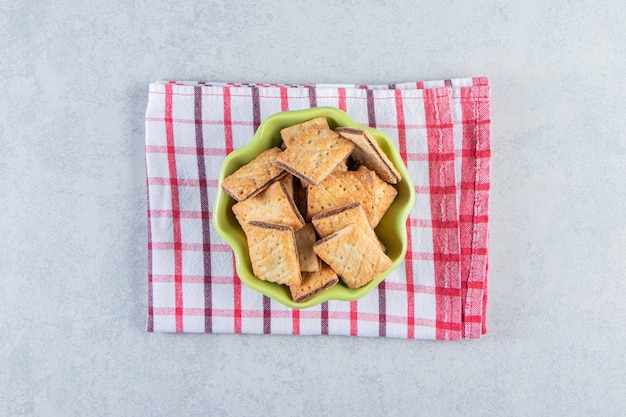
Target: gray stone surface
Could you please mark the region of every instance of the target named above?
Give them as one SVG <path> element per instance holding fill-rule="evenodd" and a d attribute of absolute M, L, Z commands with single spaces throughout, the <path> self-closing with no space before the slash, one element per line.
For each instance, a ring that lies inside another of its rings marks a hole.
<path fill-rule="evenodd" d="M 0 0 L 0 405 L 2 416 L 178 416 L 415 415 L 530 416 L 541 415 L 614 416 L 626 414 L 626 221 L 626 169 L 626 91 L 621 83 L 626 65 L 626 10 L 619 1 L 488 1 L 464 2 L 336 1 L 306 2 L 280 1 L 194 2 L 97 0 L 41 2 Z M 483 75 L 491 80 L 493 132 L 489 332 L 482 340 L 447 343 L 367 338 L 149 334 L 144 331 L 147 296 L 143 121 L 149 81 L 164 79 L 224 81 L 384 83 Z"/>

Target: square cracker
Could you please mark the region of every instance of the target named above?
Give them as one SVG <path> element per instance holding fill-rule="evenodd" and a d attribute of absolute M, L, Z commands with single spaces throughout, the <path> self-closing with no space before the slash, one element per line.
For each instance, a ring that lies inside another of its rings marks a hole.
<path fill-rule="evenodd" d="M 338 127 L 336 130 L 341 136 L 353 142 L 356 146 L 352 154 L 353 159 L 357 162 L 366 166 L 375 172 L 383 180 L 389 183 L 394 184 L 398 183 L 401 179 L 400 173 L 396 169 L 393 164 L 379 146 L 375 140 L 368 131 L 349 127 Z"/>
<path fill-rule="evenodd" d="M 385 247 L 379 240 L 373 229 L 370 225 L 362 206 L 358 201 L 342 207 L 337 209 L 326 211 L 317 215 L 312 218 L 312 223 L 321 238 L 323 238 L 336 232 L 353 223 L 360 227 L 370 239 L 376 243 L 384 251 Z"/>
<path fill-rule="evenodd" d="M 259 194 L 233 205 L 232 210 L 243 230 L 247 233 L 249 223 L 253 221 L 258 221 L 279 224 L 288 226 L 295 230 L 300 229 L 305 223 L 303 218 L 297 209 L 294 202 L 284 184 L 280 181 L 276 181 Z"/>
<path fill-rule="evenodd" d="M 248 231 L 246 235 L 249 249 L 249 254 L 254 275 L 261 280 L 287 285 L 301 285 L 301 279 L 296 242 L 293 230 L 288 226 L 254 221 L 249 223 Z"/>
<path fill-rule="evenodd" d="M 359 288 L 371 281 L 377 276 L 391 267 L 394 262 L 382 251 L 378 245 L 369 238 L 365 234 L 356 224 L 351 224 L 341 230 L 318 241 L 314 245 L 314 250 L 320 258 L 332 268 L 349 288 Z"/>
<path fill-rule="evenodd" d="M 339 280 L 337 275 L 327 264 L 322 264 L 321 270 L 314 272 L 306 272 L 302 273 L 302 281 L 300 285 L 291 285 L 290 290 L 292 298 L 295 302 L 303 302 L 309 299 L 323 291 L 337 284 Z"/>
<path fill-rule="evenodd" d="M 375 173 L 372 171 L 347 171 L 345 172 L 334 172 L 330 176 L 317 186 L 309 186 L 307 198 L 307 218 L 309 219 L 325 211 L 339 208 L 355 202 L 360 202 L 365 212 L 369 222 L 372 226 L 376 217 L 375 210 L 375 204 L 374 181 Z"/>
<path fill-rule="evenodd" d="M 303 227 L 295 232 L 296 243 L 298 248 L 298 252 L 300 265 L 300 271 L 309 272 L 319 271 L 321 264 L 320 260 L 313 250 L 313 245 L 317 239 L 315 229 L 311 223 L 306 223 Z"/>
<path fill-rule="evenodd" d="M 242 201 L 257 194 L 267 187 L 269 184 L 280 176 L 286 174 L 283 169 L 276 164 L 276 159 L 282 152 L 279 148 L 275 147 L 263 152 L 247 164 L 242 166 L 222 181 L 222 189 L 237 201 Z"/>
<path fill-rule="evenodd" d="M 300 136 L 276 158 L 277 165 L 299 178 L 310 185 L 316 185 L 323 181 L 335 168 L 349 156 L 355 145 L 350 141 L 343 138 L 332 130 L 324 128 L 314 128 L 308 130 Z"/>
<path fill-rule="evenodd" d="M 373 227 L 375 228 L 379 223 L 382 218 L 397 196 L 398 192 L 392 185 L 384 181 L 377 175 L 374 178 L 375 209 L 375 215 L 373 219 Z M 358 167 L 357 171 L 366 171 L 370 169 L 362 165 Z"/>
<path fill-rule="evenodd" d="M 326 118 L 322 116 L 315 118 L 296 125 L 290 126 L 283 129 L 280 132 L 281 137 L 285 146 L 286 147 L 290 146 L 296 139 L 309 129 L 314 128 L 323 128 L 330 129 Z"/>

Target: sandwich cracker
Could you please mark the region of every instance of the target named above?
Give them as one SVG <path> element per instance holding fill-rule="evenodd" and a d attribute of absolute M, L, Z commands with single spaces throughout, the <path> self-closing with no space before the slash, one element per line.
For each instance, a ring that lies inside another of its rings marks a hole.
<path fill-rule="evenodd" d="M 323 181 L 336 167 L 348 157 L 354 148 L 354 144 L 333 131 L 325 128 L 316 128 L 308 130 L 300 136 L 277 157 L 276 162 L 278 166 L 296 176 L 309 185 L 316 185 Z"/>
<path fill-rule="evenodd" d="M 249 254 L 253 272 L 258 279 L 284 285 L 301 285 L 301 279 L 296 242 L 293 230 L 288 226 L 253 221 L 249 223 L 248 231 L 246 235 L 249 249 Z"/>
<path fill-rule="evenodd" d="M 310 219 L 314 216 L 328 210 L 336 209 L 355 202 L 361 203 L 367 217 L 369 224 L 373 225 L 376 217 L 375 208 L 374 178 L 376 174 L 372 171 L 348 171 L 344 172 L 335 172 L 317 186 L 309 186 L 307 200 L 307 218 Z"/>
<path fill-rule="evenodd" d="M 291 145 L 294 141 L 308 130 L 314 128 L 321 128 L 330 129 L 326 118 L 322 116 L 309 120 L 299 124 L 287 127 L 281 130 L 280 133 L 285 148 Z"/>
<path fill-rule="evenodd" d="M 234 204 L 232 210 L 240 225 L 246 233 L 250 222 L 255 221 L 285 225 L 297 230 L 304 226 L 304 220 L 297 209 L 284 184 L 277 180 L 265 190 L 255 196 Z"/>
<path fill-rule="evenodd" d="M 291 285 L 290 290 L 292 298 L 295 302 L 303 302 L 317 295 L 321 292 L 333 286 L 338 283 L 339 279 L 336 273 L 326 264 L 322 264 L 321 269 L 315 272 L 302 272 L 302 281 L 300 285 Z"/>
<path fill-rule="evenodd" d="M 395 184 L 399 182 L 401 178 L 400 174 L 396 169 L 393 164 L 379 146 L 376 141 L 367 130 L 363 130 L 349 127 L 338 127 L 336 130 L 341 136 L 353 142 L 356 146 L 353 152 L 352 156 L 355 161 L 366 166 L 376 172 L 379 177 L 388 183 Z"/>
<path fill-rule="evenodd" d="M 382 218 L 397 196 L 398 192 L 392 185 L 384 181 L 377 175 L 374 175 L 374 182 L 375 208 L 375 214 L 373 218 L 373 227 L 375 228 L 379 223 Z M 369 169 L 362 165 L 358 167 L 357 171 L 368 171 Z"/>
<path fill-rule="evenodd" d="M 314 246 L 314 250 L 322 260 L 330 266 L 340 277 L 343 282 L 350 288 L 360 288 L 391 267 L 394 262 L 382 251 L 378 245 L 369 238 L 365 234 L 356 224 L 352 224 L 316 242 Z"/>
<path fill-rule="evenodd" d="M 320 237 L 323 238 L 336 232 L 349 225 L 354 223 L 364 231 L 366 235 L 380 247 L 384 251 L 385 247 L 379 240 L 376 234 L 370 225 L 364 210 L 359 202 L 355 202 L 337 209 L 326 211 L 317 215 L 312 218 L 312 223 Z"/>
<path fill-rule="evenodd" d="M 222 181 L 222 189 L 237 201 L 242 201 L 257 194 L 267 187 L 270 183 L 282 175 L 286 174 L 283 169 L 276 164 L 276 159 L 282 152 L 279 148 L 275 147 L 263 152 L 247 164 L 242 166 Z"/>

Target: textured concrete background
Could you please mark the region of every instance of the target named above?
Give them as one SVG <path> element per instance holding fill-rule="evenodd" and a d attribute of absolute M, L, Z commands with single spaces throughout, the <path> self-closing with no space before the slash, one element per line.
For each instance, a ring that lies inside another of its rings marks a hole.
<path fill-rule="evenodd" d="M 626 225 L 624 221 L 626 169 L 626 93 L 622 81 L 626 65 L 626 10 L 619 1 L 412 2 L 376 1 L 263 2 L 77 1 L 34 2 L 0 0 L 0 387 L 0 415 L 69 416 L 344 415 L 508 415 L 626 415 Z M 164 79 L 224 81 L 383 83 L 446 78 L 484 75 L 491 79 L 493 132 L 489 333 L 482 340 L 447 343 L 367 338 L 149 334 L 144 331 L 147 293 L 143 120 L 149 81 Z"/>

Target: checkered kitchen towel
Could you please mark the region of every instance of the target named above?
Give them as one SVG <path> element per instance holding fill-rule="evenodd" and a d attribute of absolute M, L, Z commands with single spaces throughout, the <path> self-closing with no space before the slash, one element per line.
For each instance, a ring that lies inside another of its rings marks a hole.
<path fill-rule="evenodd" d="M 479 337 L 486 332 L 485 313 L 487 298 L 488 222 L 490 175 L 490 92 L 487 78 L 467 78 L 442 81 L 418 82 L 387 85 L 306 85 L 166 82 L 150 83 L 146 119 L 145 145 L 147 173 L 149 235 L 148 317 L 147 330 L 153 332 L 184 332 L 272 334 L 340 335 L 444 340 Z M 416 203 L 407 222 L 408 249 L 405 261 L 372 292 L 360 300 L 350 302 L 332 301 L 304 310 L 290 309 L 242 285 L 236 274 L 232 251 L 213 229 L 211 217 L 220 166 L 225 156 L 251 139 L 262 120 L 276 112 L 315 107 L 330 106 L 345 110 L 356 122 L 382 130 L 396 143 L 412 177 L 416 192 Z"/>

